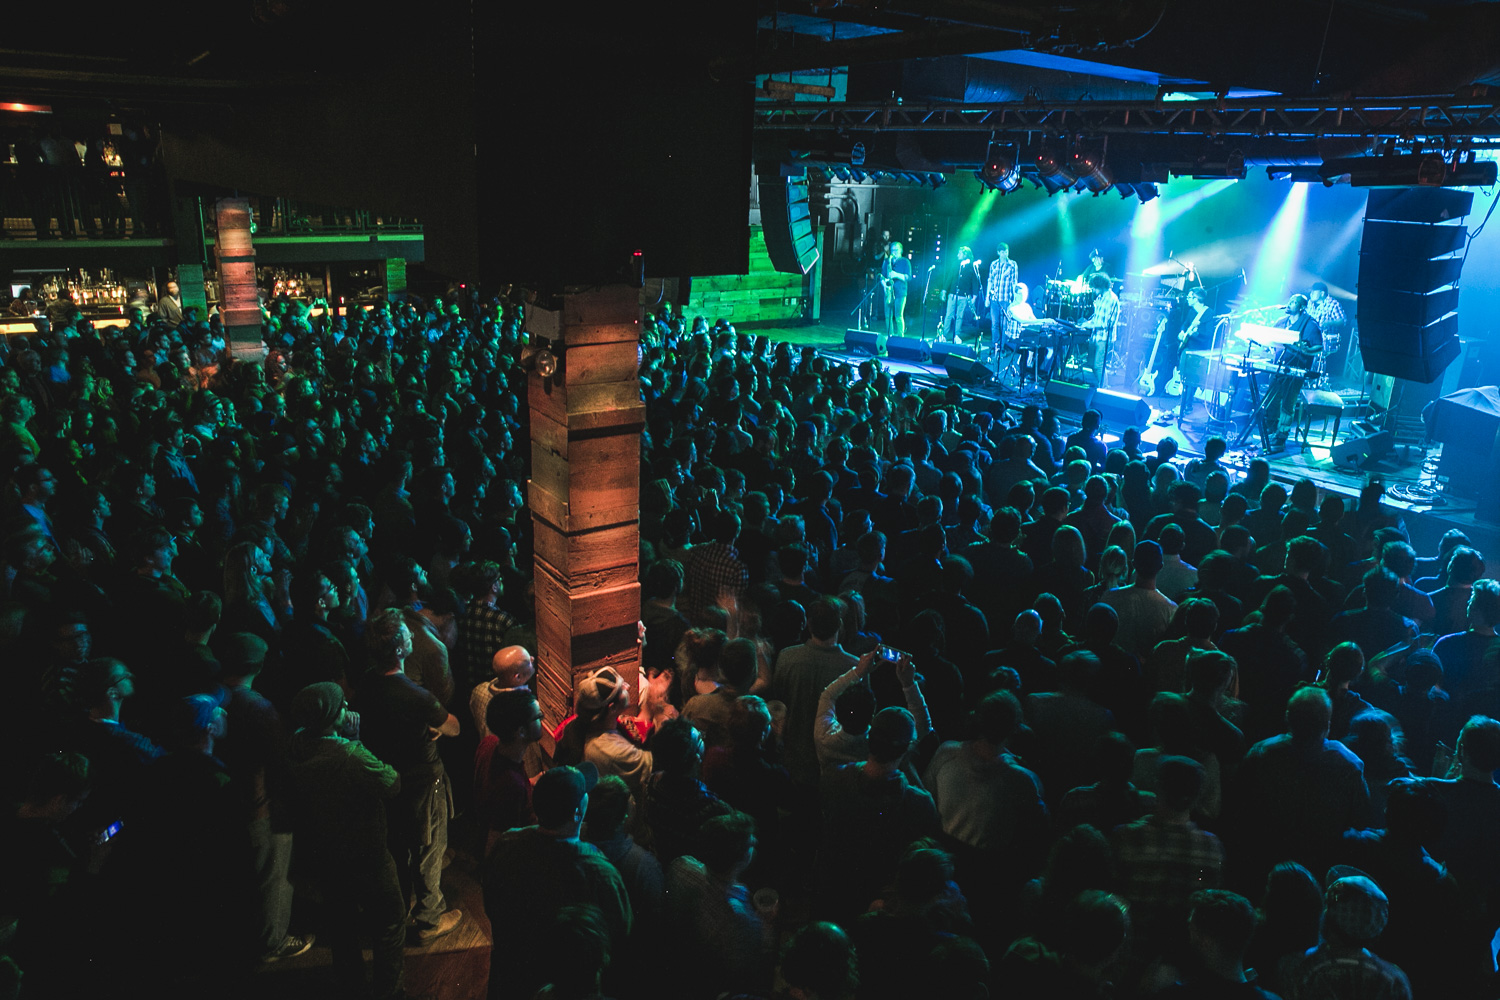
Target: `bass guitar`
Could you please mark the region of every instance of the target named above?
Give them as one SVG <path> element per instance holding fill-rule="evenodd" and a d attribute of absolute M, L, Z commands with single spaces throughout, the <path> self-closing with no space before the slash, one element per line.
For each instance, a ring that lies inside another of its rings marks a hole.
<path fill-rule="evenodd" d="M 1155 364 L 1167 324 L 1167 317 L 1163 316 L 1159 322 L 1155 336 L 1155 341 L 1150 356 L 1137 380 L 1137 388 L 1142 396 L 1151 396 L 1156 394 L 1156 377 Z"/>

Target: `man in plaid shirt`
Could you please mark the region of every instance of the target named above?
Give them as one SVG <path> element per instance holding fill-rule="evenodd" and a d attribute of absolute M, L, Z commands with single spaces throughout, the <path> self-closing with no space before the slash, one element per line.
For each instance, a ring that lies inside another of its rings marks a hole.
<path fill-rule="evenodd" d="M 1092 332 L 1089 350 L 1090 365 L 1100 383 L 1103 384 L 1103 367 L 1107 348 L 1120 316 L 1121 304 L 1118 296 L 1114 293 L 1110 279 L 1103 274 L 1096 274 L 1089 279 L 1090 286 L 1095 293 L 1092 316 L 1081 325 Z"/>
<path fill-rule="evenodd" d="M 1170 755 L 1159 762 L 1158 808 L 1149 816 L 1117 828 L 1113 835 L 1121 881 L 1121 894 L 1129 900 L 1141 934 L 1149 940 L 1181 925 L 1188 913 L 1190 897 L 1199 890 L 1216 888 L 1220 882 L 1224 859 L 1222 844 L 1214 834 L 1198 829 L 1189 816 L 1205 781 L 1203 766 L 1191 758 Z"/>
<path fill-rule="evenodd" d="M 453 574 L 453 582 L 460 591 L 471 596 L 467 607 L 457 620 L 458 648 L 456 686 L 458 690 L 471 690 L 476 684 L 487 683 L 491 677 L 492 657 L 504 646 L 507 632 L 518 624 L 515 618 L 497 606 L 503 587 L 500 566 L 494 561 L 460 564 Z"/>
<path fill-rule="evenodd" d="M 1326 283 L 1320 281 L 1312 284 L 1309 291 L 1307 311 L 1317 322 L 1321 330 L 1324 350 L 1323 364 L 1325 372 L 1334 376 L 1342 375 L 1347 352 L 1340 349 L 1344 344 L 1344 335 L 1348 325 L 1347 317 L 1340 303 L 1329 295 Z"/>
<path fill-rule="evenodd" d="M 990 264 L 986 280 L 985 301 L 990 313 L 992 332 L 992 345 L 998 348 L 1009 308 L 1014 298 L 1018 281 L 1018 266 L 1009 256 L 1008 243 L 999 243 L 995 258 Z"/>
<path fill-rule="evenodd" d="M 723 592 L 728 591 L 738 598 L 743 596 L 748 588 L 748 570 L 734 546 L 740 532 L 741 525 L 738 516 L 728 511 L 718 511 L 711 520 L 712 541 L 691 547 L 685 557 L 686 595 L 683 611 L 691 619 L 698 611 L 716 604 Z"/>

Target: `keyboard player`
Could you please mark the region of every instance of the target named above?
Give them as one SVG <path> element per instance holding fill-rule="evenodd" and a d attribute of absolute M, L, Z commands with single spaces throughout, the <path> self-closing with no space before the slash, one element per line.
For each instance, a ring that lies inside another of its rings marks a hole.
<path fill-rule="evenodd" d="M 1282 349 L 1277 358 L 1279 369 L 1268 388 L 1264 411 L 1268 420 L 1274 415 L 1277 422 L 1276 432 L 1271 437 L 1273 449 L 1279 451 L 1283 449 L 1293 423 L 1295 406 L 1307 374 L 1322 351 L 1322 331 L 1317 321 L 1308 311 L 1308 297 L 1299 293 L 1291 296 L 1284 308 L 1284 315 L 1272 325 L 1298 334 L 1298 340 Z"/>

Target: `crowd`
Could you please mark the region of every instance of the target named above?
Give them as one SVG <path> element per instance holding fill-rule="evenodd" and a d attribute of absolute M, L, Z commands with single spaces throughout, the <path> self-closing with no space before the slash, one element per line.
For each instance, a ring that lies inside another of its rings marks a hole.
<path fill-rule="evenodd" d="M 1420 557 L 1373 482 L 1352 509 L 1304 480 L 1286 489 L 1258 460 L 1239 478 L 1216 439 L 1191 463 L 1127 430 L 1107 449 L 1096 412 L 1064 440 L 1055 412 L 973 409 L 957 386 L 924 389 L 867 361 L 856 369 L 662 310 L 642 324 L 641 669 L 638 681 L 605 667 L 578 678 L 571 716 L 544 724 L 535 692 L 521 299 L 466 299 L 326 317 L 284 301 L 267 309 L 264 365 L 228 361 L 216 322 L 135 315 L 127 327 L 99 331 L 65 310 L 9 345 L 0 379 L 0 457 L 9 476 L 0 582 L 8 807 L 0 825 L 0 899 L 8 995 L 63 996 L 134 977 L 159 989 L 235 979 L 325 941 L 349 995 L 403 996 L 403 946 L 434 943 L 474 920 L 444 897 L 443 866 L 460 854 L 477 863 L 491 936 L 490 997 L 785 996 L 822 1000 L 928 996 L 1403 998 L 1494 996 L 1500 865 L 1486 838 L 1500 820 L 1500 584 L 1460 532 Z"/>

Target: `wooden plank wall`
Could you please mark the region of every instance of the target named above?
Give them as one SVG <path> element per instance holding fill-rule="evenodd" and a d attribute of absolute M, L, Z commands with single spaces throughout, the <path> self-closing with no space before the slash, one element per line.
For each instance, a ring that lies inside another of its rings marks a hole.
<path fill-rule="evenodd" d="M 804 317 L 806 305 L 806 277 L 775 271 L 765 244 L 762 227 L 750 226 L 749 274 L 693 277 L 686 310 L 688 318 L 704 316 L 711 325 L 721 318 L 732 323 L 788 321 Z"/>

